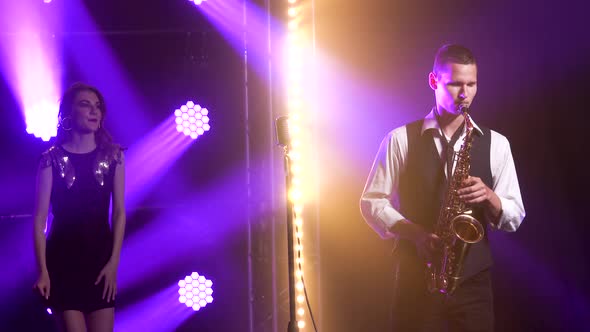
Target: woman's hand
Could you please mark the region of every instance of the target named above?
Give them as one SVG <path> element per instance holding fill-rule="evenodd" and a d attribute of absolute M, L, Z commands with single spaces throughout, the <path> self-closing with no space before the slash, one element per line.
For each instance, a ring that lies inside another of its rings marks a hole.
<path fill-rule="evenodd" d="M 107 302 L 114 301 L 117 292 L 116 285 L 117 271 L 118 267 L 118 263 L 117 263 L 111 259 L 107 263 L 103 268 L 99 274 L 95 283 L 95 285 L 98 285 L 104 277 L 103 299 L 107 298 Z"/>
<path fill-rule="evenodd" d="M 41 296 L 43 296 L 47 301 L 50 295 L 50 279 L 47 271 L 43 271 L 45 272 L 41 272 L 37 281 L 32 288 L 38 290 Z"/>

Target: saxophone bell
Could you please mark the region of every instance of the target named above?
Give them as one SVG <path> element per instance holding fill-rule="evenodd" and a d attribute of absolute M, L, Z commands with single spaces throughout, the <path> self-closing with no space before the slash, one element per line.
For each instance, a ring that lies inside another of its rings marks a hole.
<path fill-rule="evenodd" d="M 457 216 L 452 220 L 451 225 L 453 233 L 457 239 L 470 244 L 476 243 L 480 241 L 483 237 L 484 231 L 483 227 L 480 222 L 470 215 L 470 214 L 464 213 Z"/>

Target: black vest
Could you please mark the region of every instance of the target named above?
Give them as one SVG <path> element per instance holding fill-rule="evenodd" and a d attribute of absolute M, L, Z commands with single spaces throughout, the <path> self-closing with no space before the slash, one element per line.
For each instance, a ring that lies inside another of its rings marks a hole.
<path fill-rule="evenodd" d="M 445 179 L 444 164 L 440 157 L 433 139 L 432 132 L 428 130 L 421 134 L 423 120 L 418 120 L 407 125 L 408 151 L 406 166 L 400 175 L 399 195 L 400 205 L 400 211 L 408 220 L 421 225 L 432 232 L 438 217 L 444 195 Z M 481 127 L 483 135 L 479 135 L 478 130 L 474 131 L 473 142 L 470 152 L 470 175 L 479 177 L 488 187 L 492 188 L 492 176 L 490 166 L 490 156 L 491 134 L 489 129 Z M 485 237 L 476 244 L 472 245 L 464 264 L 463 276 L 467 278 L 491 266 L 492 260 L 487 233 L 487 227 L 488 223 L 481 208 L 474 208 L 474 217 L 481 222 L 485 230 Z M 401 242 L 400 250 L 408 250 L 415 255 L 415 249 L 413 245 Z"/>

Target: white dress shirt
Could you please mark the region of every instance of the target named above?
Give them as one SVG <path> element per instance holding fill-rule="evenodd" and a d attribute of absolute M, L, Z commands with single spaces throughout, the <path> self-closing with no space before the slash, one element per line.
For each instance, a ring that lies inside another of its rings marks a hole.
<path fill-rule="evenodd" d="M 399 211 L 399 177 L 407 165 L 408 146 L 406 125 L 393 130 L 383 139 L 369 175 L 360 202 L 361 212 L 367 223 L 384 239 L 396 237 L 388 229 L 400 220 L 406 219 Z M 502 211 L 497 224 L 491 226 L 501 230 L 512 232 L 518 228 L 525 216 L 525 212 L 522 200 L 516 171 L 509 143 L 506 137 L 496 132 L 491 129 L 490 166 L 493 183 L 492 189 L 500 199 Z M 442 159 L 443 139 L 449 140 L 443 133 L 436 118 L 433 110 L 424 119 L 421 134 L 430 129 L 434 129 L 433 140 Z M 461 148 L 465 135 L 465 129 L 452 148 L 457 152 Z M 480 128 L 472 121 L 474 129 L 483 134 Z"/>

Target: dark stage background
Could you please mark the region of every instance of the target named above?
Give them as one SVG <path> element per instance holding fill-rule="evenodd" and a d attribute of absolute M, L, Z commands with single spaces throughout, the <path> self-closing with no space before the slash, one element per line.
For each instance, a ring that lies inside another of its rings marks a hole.
<path fill-rule="evenodd" d="M 586 207 L 590 178 L 586 173 L 586 117 L 590 51 L 585 5 L 580 0 L 545 3 L 534 1 L 363 1 L 317 0 L 316 8 L 318 102 L 314 107 L 317 114 L 321 201 L 317 205 L 318 219 L 320 234 L 319 279 L 308 278 L 311 304 L 322 332 L 388 331 L 391 266 L 390 243 L 379 238 L 362 220 L 357 202 L 380 141 L 389 130 L 425 115 L 435 101 L 426 81 L 436 49 L 445 42 L 460 42 L 473 49 L 479 64 L 478 96 L 473 105 L 473 119 L 509 137 L 516 165 L 527 216 L 515 234 L 494 233 L 491 239 L 496 262 L 493 270 L 497 331 L 590 331 L 590 259 L 585 240 L 589 231 Z M 242 58 L 217 29 L 185 1 L 86 1 L 87 9 L 105 34 L 64 34 L 60 40 L 63 46 L 64 85 L 83 79 L 105 90 L 110 112 L 106 122 L 118 142 L 131 147 L 190 97 L 211 108 L 212 130 L 189 147 L 148 189 L 136 208 L 129 211 L 127 270 L 121 272 L 123 279 L 135 280 L 130 267 L 166 255 L 178 258 L 121 291 L 119 310 L 123 312 L 197 267 L 210 272 L 216 287 L 214 304 L 179 321 L 177 331 L 248 331 L 247 220 L 256 205 L 256 221 L 263 230 L 268 222 L 277 221 L 276 239 L 269 239 L 268 230 L 253 234 L 264 252 L 270 240 L 282 245 L 282 207 L 268 203 L 282 200 L 268 197 L 269 156 L 265 155 L 272 143 L 269 118 L 281 113 L 278 79 L 274 81 L 273 110 L 267 102 L 268 82 L 251 71 L 250 101 L 251 140 L 253 170 L 251 188 L 261 189 L 263 195 L 247 198 L 244 71 Z M 50 320 L 30 289 L 35 277 L 30 221 L 37 156 L 49 145 L 27 134 L 16 100 L 9 87 L 9 78 L 3 73 L 0 84 L 0 249 L 0 331 L 53 331 Z M 109 67 L 101 77 L 87 74 L 99 59 L 88 56 L 88 63 L 78 63 L 76 53 L 87 51 L 86 43 L 100 37 L 105 39 L 142 108 L 125 111 L 129 95 L 109 85 Z M 255 332 L 273 331 L 269 296 L 255 299 Z M 286 330 L 284 252 L 278 254 L 279 331 Z M 259 260 L 255 283 L 267 293 L 273 278 L 267 257 Z M 265 3 L 278 12 L 284 3 L 274 0 Z M 274 175 L 280 180 L 282 165 L 275 163 Z M 81 31 L 78 26 L 65 24 L 66 31 Z M 153 331 L 174 330 L 158 326 L 155 317 Z M 141 242 L 146 230 L 159 230 Z M 192 243 L 178 250 L 181 239 Z"/>

